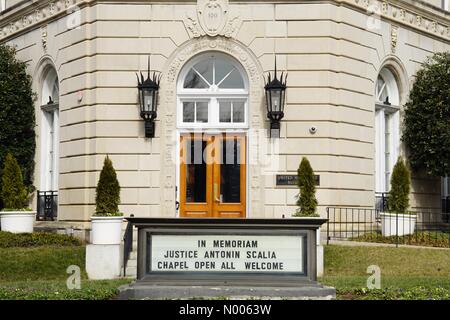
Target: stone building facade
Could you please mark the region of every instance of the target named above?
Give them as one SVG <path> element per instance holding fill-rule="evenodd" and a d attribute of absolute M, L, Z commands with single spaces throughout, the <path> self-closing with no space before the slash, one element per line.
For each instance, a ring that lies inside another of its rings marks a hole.
<path fill-rule="evenodd" d="M 0 42 L 16 46 L 19 58 L 27 62 L 38 97 L 36 103 L 37 139 L 35 185 L 38 190 L 58 190 L 58 220 L 87 224 L 95 208 L 95 188 L 106 154 L 113 160 L 122 189 L 120 211 L 144 217 L 177 217 L 188 198 L 179 195 L 189 188 L 216 196 L 216 180 L 204 176 L 206 187 L 182 184 L 187 174 L 178 162 L 184 134 L 197 130 L 213 136 L 227 130 L 244 139 L 239 146 L 247 162 L 232 184 L 239 180 L 241 208 L 222 209 L 225 216 L 241 209 L 241 216 L 273 218 L 288 216 L 295 211 L 297 187 L 276 185 L 276 174 L 295 174 L 302 157 L 307 156 L 320 180 L 317 190 L 320 215 L 325 216 L 327 206 L 374 208 L 376 193 L 388 191 L 389 174 L 398 155 L 404 155 L 405 151 L 400 141 L 402 108 L 421 63 L 434 52 L 448 51 L 450 47 L 450 17 L 448 1 L 376 0 L 235 1 L 217 0 L 179 1 L 71 0 L 1 1 L 4 9 L 0 14 Z M 273 74 L 275 56 L 278 71 L 288 72 L 285 112 L 278 138 L 269 138 L 263 85 L 269 71 Z M 136 73 L 146 73 L 150 59 L 150 70 L 161 73 L 155 138 L 145 138 L 143 121 L 140 117 Z M 441 190 L 440 179 L 414 175 L 410 205 L 415 210 L 440 210 Z M 233 106 L 233 115 L 238 119 L 239 109 L 243 114 L 242 121 L 222 120 L 222 102 L 224 115 Z M 202 73 L 202 84 L 192 87 L 187 84 L 191 73 Z M 223 82 L 209 80 L 211 73 L 221 74 Z M 205 216 L 211 216 L 212 205 L 205 210 Z M 189 107 L 197 115 L 189 119 Z M 230 69 L 234 78 L 224 78 Z M 49 95 L 55 103 L 48 105 Z"/>

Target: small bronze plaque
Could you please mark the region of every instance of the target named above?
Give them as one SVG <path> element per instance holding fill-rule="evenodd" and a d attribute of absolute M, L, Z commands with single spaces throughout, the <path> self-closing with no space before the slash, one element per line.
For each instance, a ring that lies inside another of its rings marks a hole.
<path fill-rule="evenodd" d="M 276 185 L 279 186 L 296 186 L 297 184 L 297 175 L 279 174 L 277 174 L 276 177 Z M 320 185 L 320 176 L 318 175 L 314 175 L 315 180 L 315 184 L 316 186 Z"/>

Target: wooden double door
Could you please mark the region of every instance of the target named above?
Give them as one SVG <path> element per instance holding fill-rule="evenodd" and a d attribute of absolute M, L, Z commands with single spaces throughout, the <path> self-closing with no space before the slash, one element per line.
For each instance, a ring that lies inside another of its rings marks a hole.
<path fill-rule="evenodd" d="M 246 138 L 244 134 L 228 133 L 218 134 L 189 133 L 180 135 L 180 217 L 238 218 L 245 217 L 246 209 Z"/>

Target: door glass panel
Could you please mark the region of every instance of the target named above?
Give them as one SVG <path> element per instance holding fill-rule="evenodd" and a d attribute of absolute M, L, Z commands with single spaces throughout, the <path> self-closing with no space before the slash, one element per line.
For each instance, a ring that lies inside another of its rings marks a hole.
<path fill-rule="evenodd" d="M 194 122 L 194 118 L 195 104 L 194 102 L 183 102 L 183 122 Z"/>
<path fill-rule="evenodd" d="M 220 122 L 231 122 L 231 102 L 226 102 L 222 101 L 220 102 L 219 103 L 219 114 Z"/>
<path fill-rule="evenodd" d="M 240 140 L 236 138 L 221 140 L 220 183 L 220 187 L 221 203 L 240 203 L 240 189 L 241 185 L 240 176 Z"/>
<path fill-rule="evenodd" d="M 234 101 L 233 104 L 233 122 L 238 123 L 244 122 L 245 121 L 244 106 L 244 102 L 240 101 Z"/>
<path fill-rule="evenodd" d="M 208 123 L 208 103 L 206 102 L 197 102 L 196 105 L 196 122 Z"/>
<path fill-rule="evenodd" d="M 197 140 L 187 139 L 186 142 L 187 143 L 186 148 L 187 152 L 186 157 L 186 202 L 206 202 L 206 183 L 207 185 L 206 177 L 206 164 L 205 160 L 203 156 L 205 148 L 206 148 L 207 142 L 202 140 Z"/>

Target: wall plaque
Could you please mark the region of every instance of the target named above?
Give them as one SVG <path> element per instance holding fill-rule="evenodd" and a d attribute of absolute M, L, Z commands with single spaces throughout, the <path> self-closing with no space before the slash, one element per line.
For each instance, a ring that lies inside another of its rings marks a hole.
<path fill-rule="evenodd" d="M 297 186 L 297 175 L 279 174 L 277 174 L 276 177 L 276 185 L 279 186 Z M 314 175 L 315 183 L 316 186 L 320 185 L 320 176 L 318 175 Z"/>

